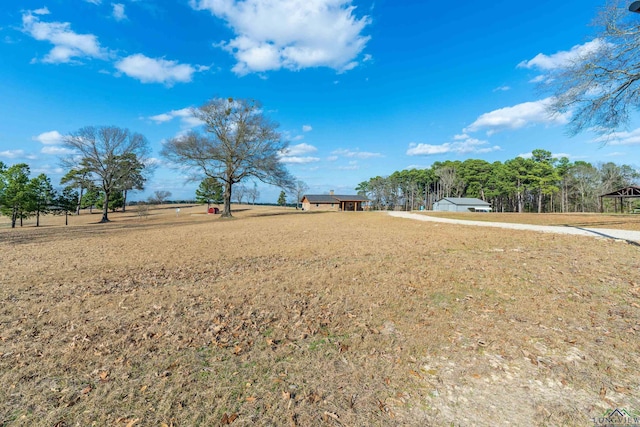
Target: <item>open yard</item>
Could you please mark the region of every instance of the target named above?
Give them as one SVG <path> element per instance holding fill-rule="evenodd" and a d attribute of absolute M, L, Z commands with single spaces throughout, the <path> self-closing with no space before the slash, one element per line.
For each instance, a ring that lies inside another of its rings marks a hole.
<path fill-rule="evenodd" d="M 205 208 L 168 206 L 140 219 L 134 210 L 113 216 L 113 224 L 89 224 L 100 216 L 70 217 L 70 227 L 60 226 L 64 218 L 44 218 L 40 228 L 9 229 L 3 219 L 0 232 L 0 426 L 316 426 L 497 426 L 585 426 L 611 408 L 640 411 L 640 247 L 617 241 L 521 231 L 430 223 L 389 217 L 383 213 L 303 213 L 281 208 L 243 207 L 231 221 L 203 214 Z M 636 216 L 614 218 L 639 230 Z M 614 228 L 609 217 L 598 217 L 609 228 Z"/>

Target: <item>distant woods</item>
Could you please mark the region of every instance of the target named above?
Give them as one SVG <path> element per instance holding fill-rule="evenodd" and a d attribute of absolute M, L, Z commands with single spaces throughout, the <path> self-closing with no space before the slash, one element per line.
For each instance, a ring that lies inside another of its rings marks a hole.
<path fill-rule="evenodd" d="M 551 152 L 544 150 L 533 150 L 531 158 L 518 157 L 503 162 L 497 161 L 492 163 L 477 159 L 437 162 L 427 169 L 414 169 L 398 171 L 386 177 L 376 176 L 357 185 L 358 194 L 365 195 L 372 201 L 373 209 L 382 210 L 400 209 L 404 210 L 431 209 L 433 203 L 445 197 L 474 197 L 489 202 L 495 212 L 597 212 L 609 209 L 610 200 L 604 200 L 605 206 L 601 206 L 600 195 L 637 183 L 640 173 L 630 165 L 618 165 L 611 162 L 596 164 L 580 161 L 570 162 L 568 158 L 553 158 Z"/>
<path fill-rule="evenodd" d="M 0 161 L 0 214 L 11 218 L 11 227 L 15 228 L 18 223 L 21 227 L 24 220 L 36 216 L 36 226 L 40 226 L 40 215 L 52 214 L 67 214 L 75 210 L 79 194 L 69 187 L 59 190 L 54 189 L 50 179 L 44 174 L 31 178 L 29 165 L 22 163 L 8 167 Z"/>

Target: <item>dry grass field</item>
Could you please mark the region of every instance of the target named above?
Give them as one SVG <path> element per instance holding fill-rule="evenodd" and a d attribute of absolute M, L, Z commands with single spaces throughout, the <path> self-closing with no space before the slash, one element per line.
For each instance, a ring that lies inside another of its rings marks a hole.
<path fill-rule="evenodd" d="M 640 409 L 640 248 L 612 240 L 404 220 L 377 213 L 303 213 L 288 209 L 242 207 L 230 221 L 203 214 L 204 208 L 168 207 L 141 219 L 133 212 L 112 215 L 112 224 L 93 224 L 100 216 L 71 217 L 69 227 L 59 225 L 64 218 L 44 218 L 42 227 L 7 228 L 3 221 L 0 231 L 0 426 L 434 426 L 584 426 L 610 408 Z"/>

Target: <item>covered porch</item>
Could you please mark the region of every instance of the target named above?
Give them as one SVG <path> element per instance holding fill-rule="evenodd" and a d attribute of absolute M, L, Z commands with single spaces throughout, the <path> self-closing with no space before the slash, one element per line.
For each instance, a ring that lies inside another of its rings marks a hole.
<path fill-rule="evenodd" d="M 623 188 L 600 196 L 600 211 L 604 213 L 604 206 L 603 199 L 608 198 L 612 198 L 614 201 L 614 212 L 618 214 L 618 205 L 620 208 L 620 213 L 625 213 L 625 199 L 629 199 L 640 198 L 640 187 L 636 186 L 629 186 L 624 188 Z M 630 214 L 633 211 L 628 208 L 627 210 Z"/>

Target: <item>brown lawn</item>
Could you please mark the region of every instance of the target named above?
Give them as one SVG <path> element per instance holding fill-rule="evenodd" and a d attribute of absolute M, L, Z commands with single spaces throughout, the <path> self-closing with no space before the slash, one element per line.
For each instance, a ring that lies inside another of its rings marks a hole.
<path fill-rule="evenodd" d="M 640 410 L 640 254 L 637 245 L 591 238 L 421 222 L 389 217 L 382 213 L 301 213 L 291 209 L 242 207 L 233 221 L 203 214 L 203 207 L 182 207 L 178 217 L 174 206 L 153 210 L 142 220 L 133 212 L 113 215 L 113 224 L 92 224 L 99 216 L 70 217 L 71 226 L 59 226 L 61 218 L 44 218 L 44 228 L 0 229 L 0 426 L 236 426 L 493 425 L 583 426 L 610 409 Z"/>

